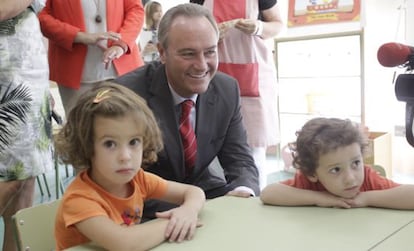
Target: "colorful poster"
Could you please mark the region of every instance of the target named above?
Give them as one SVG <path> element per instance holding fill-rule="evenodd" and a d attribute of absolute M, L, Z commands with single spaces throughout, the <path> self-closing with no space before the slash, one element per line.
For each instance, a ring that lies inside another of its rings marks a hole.
<path fill-rule="evenodd" d="M 360 0 L 289 0 L 288 21 L 288 27 L 316 24 L 329 23 L 334 23 L 346 21 L 360 21 Z"/>

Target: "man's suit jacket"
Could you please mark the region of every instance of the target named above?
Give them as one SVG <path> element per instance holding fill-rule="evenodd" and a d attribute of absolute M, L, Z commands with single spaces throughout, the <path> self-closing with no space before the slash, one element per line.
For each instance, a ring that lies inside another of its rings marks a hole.
<path fill-rule="evenodd" d="M 234 78 L 219 72 L 215 76 L 210 82 L 208 90 L 204 93 L 199 95 L 196 104 L 196 120 L 197 154 L 195 167 L 192 174 L 186 178 L 183 151 L 178 125 L 178 117 L 166 76 L 164 64 L 154 63 L 139 68 L 116 79 L 115 81 L 131 89 L 145 99 L 155 115 L 163 135 L 164 149 L 159 155 L 158 162 L 147 169 L 149 171 L 169 180 L 196 185 L 204 190 L 208 199 L 223 195 L 239 186 L 248 186 L 258 195 L 260 191 L 258 183 L 258 172 L 247 144 L 245 129 L 243 125 L 240 110 L 240 95 L 237 82 Z M 210 165 L 216 155 L 224 171 L 224 176 Z"/>

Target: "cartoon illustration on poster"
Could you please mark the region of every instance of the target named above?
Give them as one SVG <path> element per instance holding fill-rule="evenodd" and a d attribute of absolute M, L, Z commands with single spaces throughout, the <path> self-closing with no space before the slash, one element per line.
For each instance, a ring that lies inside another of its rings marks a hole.
<path fill-rule="evenodd" d="M 340 22 L 347 21 L 360 21 L 360 0 L 290 0 L 289 3 L 289 10 L 288 25 L 289 27 L 296 26 L 313 24 L 330 23 Z"/>

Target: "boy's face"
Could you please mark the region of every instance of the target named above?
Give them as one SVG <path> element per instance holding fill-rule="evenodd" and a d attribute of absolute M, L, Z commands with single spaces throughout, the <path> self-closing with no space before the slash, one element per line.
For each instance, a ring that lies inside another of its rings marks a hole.
<path fill-rule="evenodd" d="M 143 140 L 142 131 L 137 125 L 137 121 L 130 116 L 119 117 L 115 119 L 98 116 L 94 119 L 94 155 L 91 159 L 91 165 L 90 176 L 95 182 L 105 189 L 110 192 L 115 188 L 118 189 L 123 185 L 127 184 L 137 173 L 141 167 L 143 148 Z"/>
<path fill-rule="evenodd" d="M 354 143 L 344 147 L 340 147 L 333 151 L 321 155 L 319 159 L 319 164 L 314 175 L 307 178 L 309 178 L 313 183 L 319 181 L 327 190 L 329 192 L 337 196 L 344 198 L 354 198 L 359 192 L 364 180 L 364 167 L 360 144 Z"/>

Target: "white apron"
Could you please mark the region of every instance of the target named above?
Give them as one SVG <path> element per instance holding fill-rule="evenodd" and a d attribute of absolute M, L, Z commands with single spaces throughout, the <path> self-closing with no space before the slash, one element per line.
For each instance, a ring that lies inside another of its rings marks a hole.
<path fill-rule="evenodd" d="M 225 38 L 219 43 L 219 70 L 228 74 L 234 77 L 238 80 L 241 93 L 241 104 L 243 120 L 247 130 L 248 142 L 251 147 L 265 147 L 276 145 L 280 142 L 277 103 L 278 99 L 276 69 L 272 52 L 266 45 L 264 40 L 259 37 L 246 34 L 235 28 L 230 28 L 226 34 Z M 203 5 L 212 11 L 218 23 L 239 18 L 257 19 L 259 14 L 258 0 L 205 0 Z"/>

